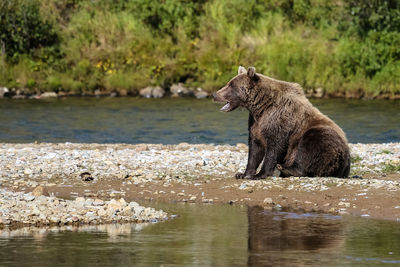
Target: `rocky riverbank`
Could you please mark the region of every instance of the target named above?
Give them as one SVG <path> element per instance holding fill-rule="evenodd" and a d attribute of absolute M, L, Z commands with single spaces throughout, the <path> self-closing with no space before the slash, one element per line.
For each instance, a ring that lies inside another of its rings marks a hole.
<path fill-rule="evenodd" d="M 129 203 L 122 198 L 118 200 L 114 199 L 107 201 L 97 199 L 78 197 L 74 200 L 68 200 L 51 196 L 46 196 L 41 188 L 44 187 L 37 187 L 33 193 L 13 192 L 6 190 L 0 189 L 0 225 L 8 225 L 12 224 L 23 225 L 62 225 L 85 224 L 112 223 L 130 223 L 155 222 L 168 219 L 168 215 L 161 210 L 157 211 L 152 208 L 146 208 L 133 201 Z"/>
<path fill-rule="evenodd" d="M 34 91 L 22 88 L 22 89 L 0 87 L 0 98 L 25 99 L 43 99 L 54 98 L 77 97 L 135 97 L 152 98 L 175 97 L 190 97 L 198 99 L 202 99 L 210 97 L 213 93 L 200 88 L 188 87 L 181 83 L 173 84 L 169 87 L 163 88 L 159 86 L 149 86 L 135 91 L 121 90 L 103 90 L 99 89 L 92 91 L 79 92 L 73 91 L 42 91 L 38 90 Z M 357 99 L 387 99 L 396 100 L 400 99 L 400 94 L 387 93 L 375 94 L 364 94 L 366 93 L 361 91 L 345 92 L 334 92 L 330 93 L 324 92 L 320 87 L 315 89 L 310 89 L 305 91 L 305 95 L 309 98 L 313 98 L 317 99 L 324 98 L 334 98 Z"/>
<path fill-rule="evenodd" d="M 25 224 L 60 224 L 153 221 L 166 219 L 167 215 L 163 212 L 143 207 L 136 203 L 147 200 L 173 202 L 218 203 L 261 205 L 267 208 L 300 210 L 346 214 L 352 214 L 369 217 L 400 220 L 400 143 L 378 144 L 351 144 L 352 162 L 351 179 L 328 178 L 309 178 L 299 177 L 285 178 L 273 177 L 258 181 L 234 180 L 234 173 L 245 168 L 247 157 L 247 146 L 243 144 L 231 146 L 197 145 L 181 144 L 177 145 L 75 144 L 68 143 L 58 144 L 42 143 L 40 144 L 0 144 L 0 224 L 20 223 Z"/>

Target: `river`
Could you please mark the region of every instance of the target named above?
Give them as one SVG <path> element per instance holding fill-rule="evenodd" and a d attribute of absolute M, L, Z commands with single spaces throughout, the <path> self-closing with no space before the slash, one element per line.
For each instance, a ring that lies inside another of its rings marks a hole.
<path fill-rule="evenodd" d="M 210 100 L 197 100 L 185 98 L 146 99 L 134 98 L 71 98 L 61 99 L 31 100 L 16 100 L 4 99 L 0 100 L 0 142 L 66 142 L 89 143 L 150 143 L 175 144 L 183 142 L 192 143 L 234 144 L 241 143 L 247 143 L 247 120 L 248 114 L 246 110 L 237 110 L 230 113 L 219 112 L 221 105 L 214 103 Z M 346 133 L 350 143 L 375 143 L 400 142 L 400 101 L 366 100 L 321 99 L 312 101 L 314 105 L 340 125 Z"/>

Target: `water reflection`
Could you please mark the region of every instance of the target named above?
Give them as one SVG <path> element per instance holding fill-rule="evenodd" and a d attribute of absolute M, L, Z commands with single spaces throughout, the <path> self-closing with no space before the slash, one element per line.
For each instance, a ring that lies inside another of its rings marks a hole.
<path fill-rule="evenodd" d="M 248 264 L 252 266 L 257 266 L 273 264 L 273 265 L 291 262 L 294 264 L 306 264 L 309 258 L 303 259 L 297 255 L 295 258 L 291 258 L 291 252 L 306 251 L 320 252 L 325 249 L 329 250 L 341 247 L 343 242 L 343 232 L 344 226 L 340 216 L 323 215 L 315 214 L 299 214 L 295 213 L 266 211 L 261 207 L 258 206 L 248 207 L 248 241 L 249 257 Z"/>
<path fill-rule="evenodd" d="M 129 224 L 124 224 L 114 223 L 116 224 L 92 225 L 68 226 L 52 226 L 36 227 L 32 226 L 13 229 L 6 228 L 0 229 L 0 239 L 7 240 L 14 238 L 28 237 L 33 239 L 37 241 L 41 241 L 45 240 L 48 236 L 50 234 L 65 232 L 101 232 L 106 233 L 108 237 L 108 241 L 112 241 L 116 239 L 121 236 L 126 236 L 142 230 L 151 223 Z"/>
<path fill-rule="evenodd" d="M 12 230 L 0 229 L 0 266 L 114 266 L 273 266 L 357 266 L 389 264 L 400 264 L 400 230 L 399 223 L 351 217 L 343 217 L 320 214 L 265 211 L 259 207 L 244 207 L 224 205 L 195 205 L 157 204 L 151 203 L 153 207 L 162 209 L 179 216 L 172 220 L 154 224 L 119 224 L 73 227 L 54 227 L 42 228 L 28 227 Z"/>

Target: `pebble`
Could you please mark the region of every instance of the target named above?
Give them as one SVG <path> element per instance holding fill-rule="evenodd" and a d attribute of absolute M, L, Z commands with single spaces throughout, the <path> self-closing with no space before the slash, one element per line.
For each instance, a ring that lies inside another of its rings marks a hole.
<path fill-rule="evenodd" d="M 195 145 L 184 143 L 176 145 L 157 145 L 153 144 L 139 145 L 115 144 L 82 144 L 62 143 L 14 144 L 0 143 L 0 180 L 1 188 L 13 188 L 17 191 L 23 188 L 44 188 L 27 194 L 23 192 L 14 193 L 0 189 L 0 217 L 3 224 L 16 220 L 22 222 L 45 222 L 52 217 L 60 218 L 61 222 L 73 222 L 126 220 L 121 213 L 130 213 L 125 207 L 132 204 L 115 199 L 112 205 L 108 202 L 97 198 L 95 194 L 85 191 L 84 198 L 79 198 L 77 193 L 71 192 L 71 197 L 78 197 L 72 202 L 47 196 L 44 189 L 50 186 L 61 187 L 85 186 L 91 188 L 97 181 L 111 181 L 116 178 L 145 189 L 151 183 L 158 183 L 167 187 L 174 183 L 200 186 L 205 183 L 220 179 L 232 179 L 237 171 L 245 171 L 248 147 L 242 143 L 235 146 L 225 145 Z M 273 188 L 304 192 L 320 192 L 332 187 L 347 188 L 358 188 L 365 190 L 372 188 L 384 188 L 391 191 L 400 191 L 400 184 L 399 180 L 355 178 L 343 179 L 327 177 L 321 178 L 292 177 L 288 178 L 274 177 L 256 181 L 243 180 L 238 184 L 231 186 L 245 190 L 268 190 Z M 368 172 L 384 175 L 384 171 L 388 164 L 400 164 L 400 143 L 387 143 L 385 144 L 350 144 L 351 156 L 357 160 L 353 163 L 351 172 L 359 177 Z M 131 206 L 133 214 L 131 219 L 143 212 L 139 205 Z M 119 198 L 125 194 L 121 191 L 110 191 L 107 196 Z M 36 213 L 38 209 L 41 214 L 27 218 L 25 212 Z M 14 211 L 16 217 L 9 217 L 11 213 L 2 208 L 6 206 Z M 201 182 L 195 179 L 203 176 L 210 177 Z M 89 212 L 88 218 L 80 217 L 84 211 Z M 26 209 L 15 208 L 25 202 Z M 179 192 L 179 196 L 186 196 L 184 192 Z M 202 200 L 210 202 L 202 194 Z M 28 210 L 27 203 L 33 204 Z M 58 215 L 59 209 L 65 214 Z M 362 190 L 358 195 L 365 196 Z M 101 218 L 95 220 L 95 214 Z M 43 212 L 50 214 L 43 217 Z M 273 200 L 265 200 L 267 204 Z M 230 203 L 238 202 L 233 199 Z M 74 209 L 79 212 L 73 213 Z"/>
<path fill-rule="evenodd" d="M 135 202 L 128 203 L 122 198 L 118 200 L 114 199 L 107 201 L 99 199 L 94 200 L 89 198 L 78 197 L 74 200 L 66 200 L 42 195 L 36 198 L 31 193 L 25 194 L 22 192 L 13 192 L 0 188 L 0 225 L 10 224 L 41 225 L 55 224 L 59 225 L 75 223 L 84 224 L 90 223 L 96 221 L 96 223 L 123 222 L 149 222 L 160 221 L 168 219 L 168 214 L 161 210 L 156 210 L 152 208 L 146 208 L 141 206 Z"/>
<path fill-rule="evenodd" d="M 93 144 L 51 144 L 47 143 L 33 144 L 5 144 L 0 144 L 0 183 L 15 183 L 20 186 L 19 181 L 23 184 L 30 183 L 45 183 L 60 186 L 60 179 L 69 184 L 72 176 L 79 176 L 82 180 L 91 181 L 102 180 L 112 177 L 124 177 L 133 184 L 140 185 L 159 179 L 166 180 L 190 180 L 186 178 L 198 178 L 200 173 L 213 177 L 233 177 L 235 172 L 242 171 L 246 167 L 247 157 L 247 147 L 241 143 L 236 146 L 192 145 L 183 143 L 178 145 L 167 146 L 159 145 L 134 145 L 109 144 L 105 145 Z M 352 164 L 352 173 L 356 172 L 359 176 L 365 172 L 381 172 L 389 164 L 396 164 L 400 159 L 400 143 L 389 143 L 385 144 L 350 144 L 352 158 L 360 159 Z M 315 182 L 308 181 L 301 186 L 314 191 Z M 316 190 L 327 190 L 326 185 L 322 184 Z M 360 183 L 367 179 L 350 179 Z M 244 189 L 248 184 L 243 182 L 240 186 Z M 340 181 L 336 181 L 339 187 Z M 32 166 L 26 169 L 27 165 Z"/>
<path fill-rule="evenodd" d="M 339 202 L 338 205 L 341 206 L 345 206 L 343 207 L 349 208 L 351 204 L 347 202 Z"/>
<path fill-rule="evenodd" d="M 273 204 L 273 202 L 272 198 L 268 198 L 270 197 L 266 198 L 265 198 L 263 202 L 265 203 L 263 204 Z"/>
<path fill-rule="evenodd" d="M 103 206 L 104 205 L 104 201 L 100 199 L 95 199 L 93 203 L 94 206 Z"/>

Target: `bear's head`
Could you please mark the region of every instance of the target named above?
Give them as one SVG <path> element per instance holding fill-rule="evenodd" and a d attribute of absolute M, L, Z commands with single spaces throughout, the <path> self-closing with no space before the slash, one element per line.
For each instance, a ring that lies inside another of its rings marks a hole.
<path fill-rule="evenodd" d="M 247 71 L 244 67 L 240 66 L 238 70 L 238 75 L 229 81 L 226 86 L 214 93 L 213 96 L 214 101 L 218 102 L 227 103 L 219 110 L 226 112 L 231 111 L 239 107 L 246 107 L 249 99 L 249 94 L 251 89 L 253 88 L 260 78 L 256 72 L 254 67 L 249 67 Z"/>

